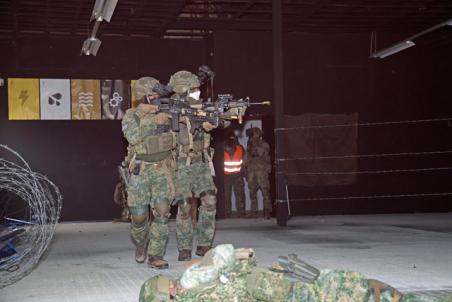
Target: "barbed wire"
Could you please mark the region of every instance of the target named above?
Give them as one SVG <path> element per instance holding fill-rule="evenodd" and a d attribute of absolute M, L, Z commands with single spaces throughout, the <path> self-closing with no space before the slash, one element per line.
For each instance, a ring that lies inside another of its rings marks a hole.
<path fill-rule="evenodd" d="M 433 118 L 431 119 L 408 120 L 393 121 L 377 122 L 357 123 L 343 124 L 321 125 L 298 126 L 296 127 L 285 127 L 275 128 L 273 132 L 282 131 L 295 130 L 300 129 L 321 128 L 325 128 L 346 127 L 350 127 L 373 126 L 387 125 L 402 124 L 422 123 L 431 122 L 437 122 L 452 121 L 452 118 Z"/>
<path fill-rule="evenodd" d="M 376 195 L 354 196 L 350 196 L 328 197 L 323 197 L 305 198 L 301 198 L 289 199 L 290 202 L 295 201 L 319 201 L 338 200 L 342 200 L 365 199 L 371 199 L 394 198 L 403 198 L 422 197 L 426 197 L 447 196 L 451 196 L 452 192 L 444 192 L 440 193 L 421 193 L 405 194 L 383 195 Z"/>
<path fill-rule="evenodd" d="M 0 144 L 0 148 L 10 152 L 14 157 L 16 162 L 9 161 L 0 157 L 0 191 L 11 193 L 15 195 L 28 206 L 28 211 L 27 218 L 31 221 L 23 221 L 24 225 L 17 229 L 23 229 L 24 233 L 16 236 L 15 241 L 9 240 L 8 245 L 14 245 L 15 252 L 10 255 L 0 258 L 0 289 L 16 282 L 32 271 L 39 261 L 53 237 L 56 225 L 59 219 L 62 203 L 62 197 L 57 186 L 44 175 L 32 171 L 28 163 L 15 151 L 7 146 Z M 13 231 L 13 227 L 5 228 L 7 234 Z M 12 219 L 8 220 L 20 223 L 20 220 Z M 0 242 L 2 249 L 6 247 L 3 242 Z"/>
<path fill-rule="evenodd" d="M 410 152 L 390 153 L 368 154 L 347 155 L 329 156 L 310 156 L 291 158 L 284 158 L 276 159 L 279 161 L 285 161 L 308 160 L 312 160 L 335 159 L 358 158 L 375 158 L 380 157 L 403 156 L 409 156 L 428 155 L 447 154 L 451 154 L 452 150 L 446 150 L 442 151 L 434 151 L 414 152 Z"/>
<path fill-rule="evenodd" d="M 280 172 L 277 174 L 292 175 L 336 175 L 359 174 L 376 174 L 393 173 L 416 172 L 440 171 L 447 170 L 452 170 L 452 167 L 433 167 L 431 168 L 408 169 L 399 169 L 385 170 L 363 171 L 336 171 L 314 172 L 298 172 L 290 173 Z"/>

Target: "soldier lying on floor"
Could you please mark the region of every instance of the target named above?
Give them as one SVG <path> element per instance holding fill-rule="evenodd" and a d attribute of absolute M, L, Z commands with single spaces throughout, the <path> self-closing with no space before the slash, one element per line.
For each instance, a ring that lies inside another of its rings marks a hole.
<path fill-rule="evenodd" d="M 278 262 L 269 268 L 260 267 L 256 266 L 256 259 L 252 249 L 236 249 L 230 244 L 218 246 L 210 251 L 202 258 L 191 262 L 189 267 L 177 281 L 160 274 L 148 280 L 142 285 L 139 298 L 140 302 L 162 301 L 205 302 L 219 301 L 224 302 L 232 301 L 251 302 L 257 301 L 274 302 L 294 302 L 298 301 L 317 302 L 452 302 L 452 296 L 438 296 L 423 294 L 403 294 L 394 288 L 380 281 L 368 279 L 361 273 L 343 270 L 318 270 L 312 266 L 302 261 L 294 254 L 278 257 Z"/>

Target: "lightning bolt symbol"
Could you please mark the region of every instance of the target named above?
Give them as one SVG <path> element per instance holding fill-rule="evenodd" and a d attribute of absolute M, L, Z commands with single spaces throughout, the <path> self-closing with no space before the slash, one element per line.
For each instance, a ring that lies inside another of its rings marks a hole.
<path fill-rule="evenodd" d="M 22 107 L 28 98 L 29 98 L 27 90 L 21 90 L 19 97 L 20 100 L 21 98 L 22 102 Z"/>

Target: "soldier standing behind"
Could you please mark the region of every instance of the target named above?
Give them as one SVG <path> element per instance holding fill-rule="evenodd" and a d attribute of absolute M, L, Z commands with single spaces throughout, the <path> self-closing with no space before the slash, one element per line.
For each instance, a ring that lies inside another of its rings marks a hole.
<path fill-rule="evenodd" d="M 128 149 L 128 157 L 130 176 L 127 188 L 127 201 L 132 218 L 131 229 L 132 240 L 136 246 L 135 259 L 138 263 L 143 263 L 148 255 L 148 263 L 150 267 L 161 269 L 168 268 L 168 263 L 163 258 L 166 251 L 166 245 L 168 237 L 168 220 L 170 213 L 170 204 L 174 196 L 174 186 L 172 178 L 174 171 L 175 164 L 172 153 L 176 145 L 175 135 L 171 131 L 171 126 L 168 114 L 164 113 L 158 113 L 158 107 L 149 103 L 160 96 L 151 90 L 159 82 L 155 79 L 150 77 L 138 79 L 134 88 L 135 96 L 141 100 L 141 104 L 135 108 L 127 110 L 122 122 L 122 131 L 129 144 Z M 155 218 L 150 226 L 148 222 L 149 216 L 149 206 L 152 210 Z"/>
<path fill-rule="evenodd" d="M 174 179 L 176 190 L 175 198 L 178 203 L 178 213 L 176 219 L 176 234 L 179 253 L 178 261 L 191 261 L 193 238 L 193 225 L 191 219 L 191 207 L 195 206 L 192 202 L 194 197 L 200 197 L 201 203 L 199 210 L 199 217 L 196 229 L 197 233 L 197 244 L 196 255 L 202 256 L 211 248 L 215 232 L 216 198 L 216 190 L 212 175 L 213 166 L 211 161 L 210 142 L 210 134 L 206 132 L 216 128 L 208 123 L 203 123 L 203 129 L 191 129 L 189 119 L 182 117 L 179 126 L 180 130 L 177 134 L 177 169 Z M 186 102 L 190 105 L 200 103 L 200 83 L 198 77 L 189 71 L 178 71 L 170 77 L 169 85 L 175 93 L 171 98 Z"/>
<path fill-rule="evenodd" d="M 243 172 L 242 167 L 244 152 L 243 147 L 239 144 L 236 136 L 230 136 L 225 143 L 224 158 L 224 177 L 226 213 L 226 217 L 231 217 L 231 204 L 232 190 L 234 190 L 238 217 L 245 217 L 245 206 L 244 183 L 242 176 Z"/>
<path fill-rule="evenodd" d="M 258 128 L 251 128 L 247 130 L 248 141 L 244 165 L 246 173 L 245 173 L 247 180 L 250 193 L 251 205 L 251 211 L 253 216 L 257 216 L 258 212 L 257 193 L 260 188 L 263 196 L 264 206 L 264 217 L 270 220 L 271 207 L 269 175 L 271 171 L 271 167 L 269 151 L 269 144 L 262 139 L 262 131 Z"/>

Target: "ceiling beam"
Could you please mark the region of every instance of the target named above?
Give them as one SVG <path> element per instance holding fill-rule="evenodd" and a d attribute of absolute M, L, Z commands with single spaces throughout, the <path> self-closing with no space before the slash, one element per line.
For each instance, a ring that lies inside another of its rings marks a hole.
<path fill-rule="evenodd" d="M 290 29 L 291 28 L 296 28 L 298 24 L 300 24 L 302 21 L 311 16 L 325 6 L 326 6 L 332 2 L 332 0 L 318 0 L 315 4 L 308 7 L 300 8 L 297 12 L 297 18 L 290 24 L 289 25 L 289 31 Z"/>
<path fill-rule="evenodd" d="M 167 20 L 163 22 L 162 26 L 158 29 L 156 33 L 156 37 L 159 38 L 163 36 L 168 28 L 177 18 L 185 6 L 186 6 L 187 2 L 186 0 L 179 0 L 179 2 L 174 4 L 172 8 L 171 13 L 169 17 L 167 17 Z"/>
<path fill-rule="evenodd" d="M 17 5 L 16 1 L 11 1 L 11 8 L 13 19 L 13 39 L 17 41 L 19 29 L 18 26 L 17 7 Z"/>
<path fill-rule="evenodd" d="M 170 27 L 172 29 L 188 29 L 211 30 L 242 30 L 263 31 L 267 31 L 271 30 L 271 24 L 270 20 L 263 20 L 259 19 L 242 21 L 240 20 L 217 20 L 210 18 L 200 18 L 196 19 L 186 18 L 182 18 L 184 19 L 179 19 L 173 22 Z"/>
<path fill-rule="evenodd" d="M 239 19 L 248 11 L 253 7 L 256 1 L 254 0 L 250 0 L 241 11 L 238 12 L 234 17 L 234 19 Z M 268 12 L 271 14 L 271 11 Z"/>

